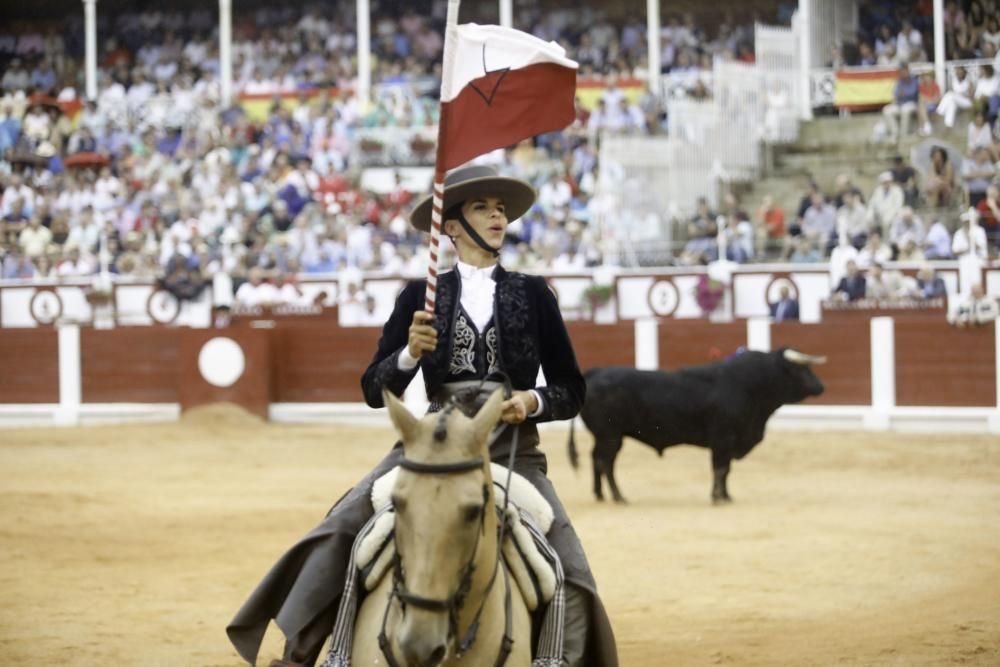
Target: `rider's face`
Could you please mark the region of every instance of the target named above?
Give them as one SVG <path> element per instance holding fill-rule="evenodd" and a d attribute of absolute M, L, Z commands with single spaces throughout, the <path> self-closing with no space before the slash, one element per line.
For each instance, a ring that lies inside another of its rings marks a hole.
<path fill-rule="evenodd" d="M 464 216 L 474 231 L 491 247 L 497 250 L 501 249 L 508 224 L 504 202 L 501 198 L 487 196 L 470 199 L 464 202 L 461 209 Z M 460 257 L 469 250 L 481 250 L 457 221 L 449 220 L 446 224 L 445 232 L 455 240 L 457 249 Z"/>

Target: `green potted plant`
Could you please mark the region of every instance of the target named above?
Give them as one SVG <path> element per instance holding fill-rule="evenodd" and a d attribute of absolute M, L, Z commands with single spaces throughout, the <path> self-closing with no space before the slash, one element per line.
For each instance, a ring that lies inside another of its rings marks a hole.
<path fill-rule="evenodd" d="M 592 284 L 585 289 L 583 293 L 583 305 L 586 312 L 593 317 L 599 308 L 609 303 L 613 294 L 614 289 L 612 285 L 602 285 Z"/>

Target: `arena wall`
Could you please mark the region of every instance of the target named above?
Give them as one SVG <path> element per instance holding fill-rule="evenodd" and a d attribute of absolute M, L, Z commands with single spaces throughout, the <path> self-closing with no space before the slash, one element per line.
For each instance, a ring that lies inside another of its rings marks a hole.
<path fill-rule="evenodd" d="M 75 325 L 29 329 L 0 329 L 0 344 L 7 381 L 0 384 L 0 423 L 7 425 L 169 419 L 190 408 L 215 401 L 231 401 L 265 417 L 281 421 L 384 421 L 383 415 L 364 406 L 358 380 L 370 360 L 380 332 L 378 328 L 257 321 L 223 329 L 164 326 L 121 327 L 107 330 Z M 824 324 L 775 323 L 759 318 L 726 322 L 649 318 L 605 324 L 574 320 L 567 323 L 582 368 L 611 365 L 669 369 L 721 359 L 743 347 L 764 350 L 787 346 L 829 358 L 817 371 L 827 388 L 823 396 L 780 410 L 771 424 L 779 427 L 950 430 L 1000 433 L 998 399 L 1000 332 L 994 325 L 962 330 L 946 324 L 939 314 L 904 313 L 891 317 L 844 312 Z M 417 409 L 427 404 L 419 381 L 407 393 L 407 401 Z"/>

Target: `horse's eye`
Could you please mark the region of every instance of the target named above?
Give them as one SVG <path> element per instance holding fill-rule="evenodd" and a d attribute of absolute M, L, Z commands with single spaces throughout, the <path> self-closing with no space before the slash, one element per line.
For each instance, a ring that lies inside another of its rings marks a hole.
<path fill-rule="evenodd" d="M 483 506 L 470 506 L 465 509 L 465 520 L 468 522 L 473 522 L 479 520 L 482 514 L 483 510 Z"/>

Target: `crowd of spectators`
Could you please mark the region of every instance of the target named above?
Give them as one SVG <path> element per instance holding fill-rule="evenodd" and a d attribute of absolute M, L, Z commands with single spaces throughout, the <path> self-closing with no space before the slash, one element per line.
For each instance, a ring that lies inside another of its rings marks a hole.
<path fill-rule="evenodd" d="M 929 61 L 933 56 L 933 2 L 929 0 L 860 0 L 859 5 L 859 29 L 856 37 L 834 47 L 827 65 L 832 67 L 855 66 L 892 66 Z M 944 4 L 945 56 L 947 60 L 993 59 L 997 57 L 1000 46 L 1000 8 L 996 0 L 947 0 Z"/>
<path fill-rule="evenodd" d="M 300 303 L 297 275 L 334 274 L 350 268 L 422 276 L 426 261 L 426 241 L 406 223 L 408 208 L 427 188 L 407 186 L 398 176 L 394 187 L 377 191 L 363 187 L 355 149 L 364 130 L 386 127 L 428 127 L 436 125 L 442 15 L 376 5 L 372 21 L 375 94 L 368 102 L 356 99 L 352 6 L 272 6 L 241 13 L 234 19 L 234 74 L 236 91 L 266 99 L 283 94 L 258 121 L 237 104 L 223 108 L 220 99 L 215 18 L 211 11 L 144 11 L 101 16 L 99 95 L 85 103 L 72 121 L 64 109 L 82 96 L 81 21 L 73 16 L 42 31 L 30 26 L 0 35 L 0 89 L 0 247 L 3 278 L 86 276 L 101 272 L 157 280 L 180 298 L 198 298 L 216 274 L 230 276 L 238 301 Z M 849 246 L 862 266 L 894 259 L 945 258 L 961 252 L 983 252 L 995 242 L 1000 200 L 993 182 L 997 153 L 987 105 L 969 128 L 971 162 L 954 165 L 945 150 L 931 156 L 931 173 L 919 182 L 912 168 L 898 163 L 868 198 L 845 178 L 831 197 L 813 184 L 794 216 L 766 197 L 752 216 L 731 193 L 716 212 L 703 200 L 688 226 L 688 241 L 677 261 L 691 266 L 724 256 L 740 263 L 779 257 L 792 262 L 821 261 Z M 647 94 L 632 102 L 617 85 L 621 78 L 648 78 L 644 22 L 635 14 L 613 21 L 591 10 L 541 12 L 528 6 L 518 16 L 540 37 L 560 41 L 581 65 L 581 78 L 604 78 L 606 85 L 594 110 L 579 109 L 572 127 L 484 157 L 507 173 L 530 180 L 540 191 L 537 206 L 513 225 L 503 259 L 512 269 L 574 271 L 609 261 L 591 224 L 599 165 L 595 141 L 598 131 L 655 132 L 663 125 L 659 102 Z M 661 62 L 674 94 L 710 96 L 712 63 L 719 58 L 752 61 L 752 27 L 724 15 L 710 35 L 688 15 L 670 15 L 663 21 Z M 919 205 L 948 206 L 961 191 L 978 210 L 986 242 L 969 230 L 964 247 L 940 222 L 927 226 L 913 210 Z M 953 119 L 965 102 L 947 95 L 922 111 Z"/>
<path fill-rule="evenodd" d="M 416 195 L 400 183 L 389 192 L 363 189 L 353 153 L 359 133 L 369 128 L 435 126 L 443 15 L 428 13 L 373 2 L 372 37 L 374 96 L 367 104 L 354 97 L 356 47 L 352 3 L 301 6 L 291 3 L 257 8 L 234 15 L 234 82 L 236 92 L 268 99 L 280 93 L 287 102 L 273 103 L 265 119 L 254 121 L 240 105 L 221 107 L 215 14 L 208 10 L 99 13 L 98 97 L 82 102 L 82 16 L 40 24 L 13 22 L 0 32 L 0 204 L 3 278 L 89 275 L 99 271 L 158 280 L 182 298 L 195 297 L 219 270 L 233 277 L 236 290 L 259 268 L 275 287 L 294 283 L 296 274 L 334 272 L 346 267 L 421 275 L 426 260 L 423 239 L 406 224 L 407 207 Z M 605 78 L 607 83 L 593 112 L 581 108 L 573 127 L 483 158 L 499 162 L 503 171 L 532 180 L 540 192 L 538 205 L 513 227 L 505 260 L 514 267 L 574 270 L 603 261 L 589 223 L 598 166 L 595 139 L 599 131 L 651 132 L 663 122 L 657 101 L 647 94 L 632 102 L 615 83 L 621 78 L 647 78 L 645 24 L 636 14 L 610 21 L 599 11 L 575 8 L 542 12 L 528 2 L 517 15 L 538 37 L 557 40 L 581 63 L 580 78 Z M 708 96 L 713 58 L 752 58 L 752 30 L 726 16 L 710 38 L 691 16 L 669 15 L 663 22 L 662 71 L 675 81 L 674 93 Z M 74 117 L 64 111 L 75 102 L 83 106 Z"/>

